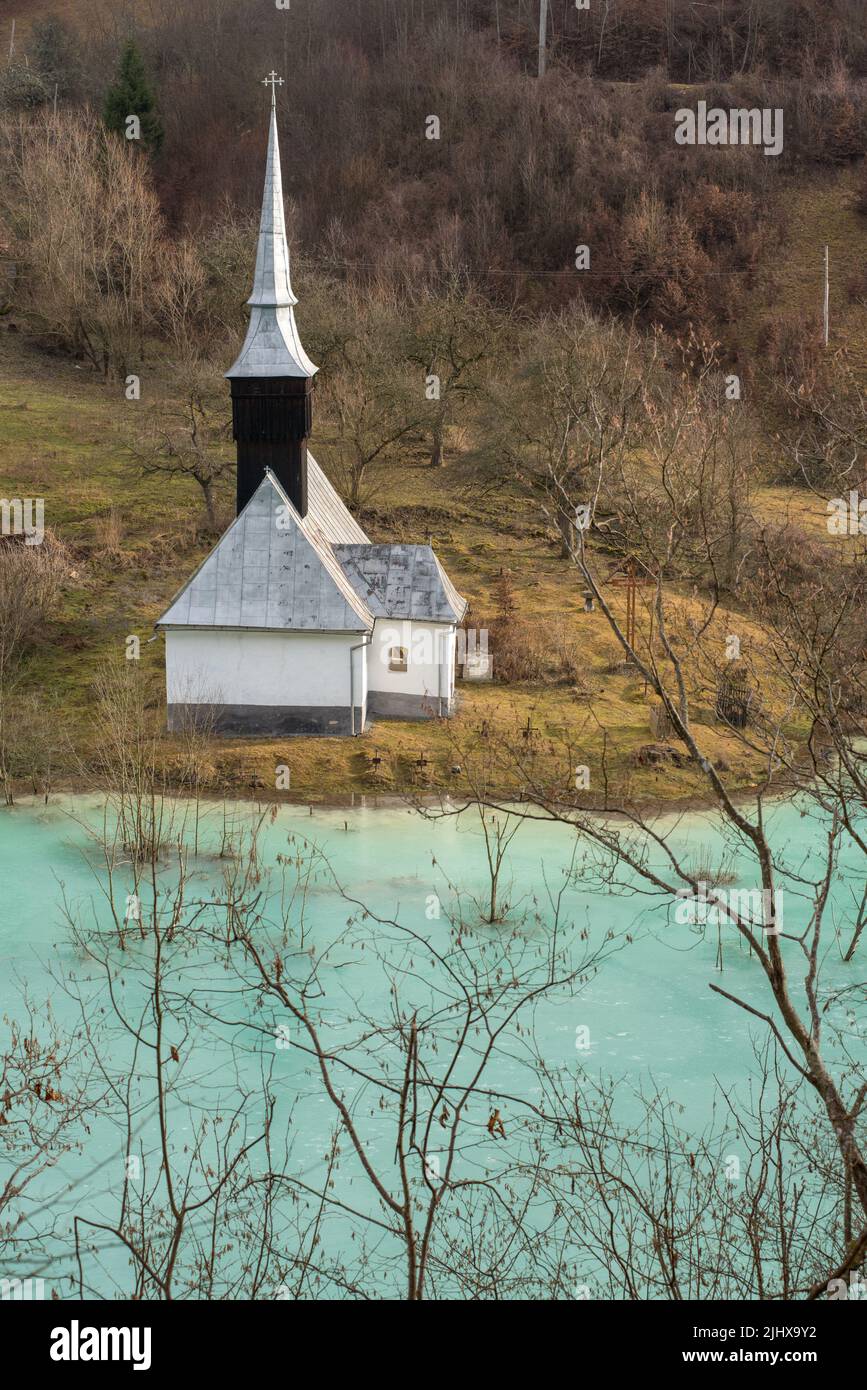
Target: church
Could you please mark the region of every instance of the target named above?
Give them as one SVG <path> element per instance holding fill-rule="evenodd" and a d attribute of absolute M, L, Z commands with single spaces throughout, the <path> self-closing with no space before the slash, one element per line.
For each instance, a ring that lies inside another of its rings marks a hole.
<path fill-rule="evenodd" d="M 272 99 L 264 192 L 248 330 L 238 358 L 228 372 L 237 456 L 236 518 L 155 624 L 165 637 L 168 720 L 170 731 L 205 716 L 225 735 L 359 735 L 374 718 L 420 719 L 449 716 L 454 708 L 456 635 L 467 608 L 429 544 L 372 544 L 306 448 L 312 425 L 313 382 L 317 369 L 304 350 L 296 325 L 284 212 L 276 111 L 276 75 L 271 73 Z"/>

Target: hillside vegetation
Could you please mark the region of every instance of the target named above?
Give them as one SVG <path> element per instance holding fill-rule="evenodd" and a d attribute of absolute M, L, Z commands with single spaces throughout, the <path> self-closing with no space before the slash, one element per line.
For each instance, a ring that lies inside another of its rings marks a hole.
<path fill-rule="evenodd" d="M 290 765 L 293 796 L 314 800 L 366 793 L 466 788 L 480 774 L 519 795 L 526 755 L 534 777 L 568 790 L 575 763 L 590 762 L 640 798 L 689 801 L 700 785 L 695 770 L 653 722 L 654 691 L 624 657 L 601 610 L 586 612 L 571 511 L 595 490 L 598 518 L 586 539 L 614 616 L 624 618 L 623 568 L 632 555 L 659 578 L 690 654 L 693 712 L 736 791 L 763 778 L 763 758 L 714 711 L 728 637 L 735 634 L 762 713 L 797 740 L 807 729 L 780 682 L 769 614 L 773 574 L 808 595 L 818 565 L 846 577 L 862 551 L 828 534 L 826 500 L 860 484 L 866 311 L 864 23 L 858 5 L 724 3 L 699 20 L 691 5 L 619 4 L 609 31 L 554 3 L 548 75 L 535 78 L 533 5 L 460 3 L 445 15 L 423 5 L 312 3 L 278 15 L 243 0 L 220 0 L 206 24 L 196 5 L 133 7 L 20 4 L 21 44 L 62 78 L 58 112 L 0 77 L 0 231 L 7 284 L 0 310 L 0 496 L 42 496 L 58 559 L 50 599 L 4 659 L 0 633 L 0 742 L 8 789 L 93 779 L 100 765 L 99 674 L 140 637 L 138 672 L 152 724 L 162 721 L 162 639 L 149 643 L 155 619 L 231 517 L 232 460 L 224 370 L 243 334 L 264 151 L 263 72 L 285 57 L 279 111 L 302 338 L 320 367 L 312 448 L 374 539 L 432 540 L 471 607 L 469 626 L 490 630 L 497 680 L 461 688 L 457 719 L 423 726 L 379 723 L 359 740 L 213 741 L 195 751 L 197 791 L 274 793 L 274 765 Z M 674 108 L 700 99 L 786 107 L 786 147 L 779 161 L 751 149 L 677 148 L 672 138 Z M 129 150 L 99 119 L 107 88 L 132 33 L 158 106 L 162 136 L 151 150 Z M 664 547 L 672 468 L 696 512 L 676 550 Z M 159 738 L 157 756 L 173 784 L 188 786 L 190 750 L 183 739 Z M 832 273 L 830 349 L 820 345 L 822 249 L 829 243 Z M 638 639 L 664 660 L 650 617 L 651 589 L 638 589 Z M 707 560 L 689 536 L 711 514 L 721 529 Z M 497 738 L 514 756 L 478 767 L 479 738 Z M 575 244 L 591 246 L 590 274 L 574 269 Z M 442 139 L 424 140 L 428 113 L 440 113 Z M 430 371 L 442 381 L 438 402 L 424 394 Z M 727 404 L 724 383 L 735 373 L 741 398 Z M 139 378 L 140 399 L 126 399 L 129 374 Z"/>

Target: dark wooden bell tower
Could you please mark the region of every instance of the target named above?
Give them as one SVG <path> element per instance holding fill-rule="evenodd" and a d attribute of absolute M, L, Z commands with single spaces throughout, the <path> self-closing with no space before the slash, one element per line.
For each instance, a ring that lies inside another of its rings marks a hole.
<path fill-rule="evenodd" d="M 262 482 L 266 468 L 272 471 L 302 518 L 308 511 L 307 441 L 311 433 L 313 379 L 317 370 L 301 344 L 293 311 L 297 301 L 292 291 L 284 211 L 276 109 L 276 87 L 283 82 L 272 72 L 264 83 L 272 88 L 271 115 L 264 191 L 253 288 L 249 301 L 250 321 L 242 351 L 227 376 L 231 384 L 233 436 L 237 446 L 237 510 L 240 514 Z"/>
<path fill-rule="evenodd" d="M 294 377 L 252 378 L 243 377 L 231 379 L 233 437 L 237 446 L 237 513 L 242 510 L 260 485 L 266 469 L 271 469 L 301 516 L 305 516 L 308 510 L 307 441 L 311 432 L 313 378 Z"/>

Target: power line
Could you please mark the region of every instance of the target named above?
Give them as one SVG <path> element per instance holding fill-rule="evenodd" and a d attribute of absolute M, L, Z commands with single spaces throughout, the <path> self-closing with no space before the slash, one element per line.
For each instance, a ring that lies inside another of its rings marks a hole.
<path fill-rule="evenodd" d="M 498 275 L 516 278 L 536 278 L 562 276 L 584 279 L 610 279 L 614 271 L 602 271 L 582 270 L 565 268 L 560 270 L 545 270 L 532 268 L 511 270 L 488 267 L 482 267 L 475 270 L 475 274 Z M 348 270 L 381 270 L 382 266 L 378 264 L 354 261 L 343 261 L 308 256 L 304 258 L 311 264 Z M 761 275 L 765 269 L 748 267 L 703 271 L 696 278 L 701 279 L 741 275 Z M 439 271 L 440 275 L 448 275 L 449 271 Z"/>

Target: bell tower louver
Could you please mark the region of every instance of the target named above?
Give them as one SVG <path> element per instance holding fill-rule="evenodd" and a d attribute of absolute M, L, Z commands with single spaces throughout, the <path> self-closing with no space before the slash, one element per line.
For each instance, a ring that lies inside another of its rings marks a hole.
<path fill-rule="evenodd" d="M 308 478 L 307 441 L 311 431 L 313 378 L 318 369 L 308 357 L 300 341 L 294 315 L 295 298 L 291 286 L 288 242 L 286 234 L 276 113 L 276 85 L 283 83 L 273 71 L 264 83 L 272 87 L 271 115 L 264 190 L 253 289 L 249 300 L 250 320 L 246 338 L 237 360 L 226 375 L 231 384 L 234 440 L 237 446 L 237 510 L 240 514 L 262 481 L 266 468 L 271 468 L 302 518 L 308 511 Z"/>

